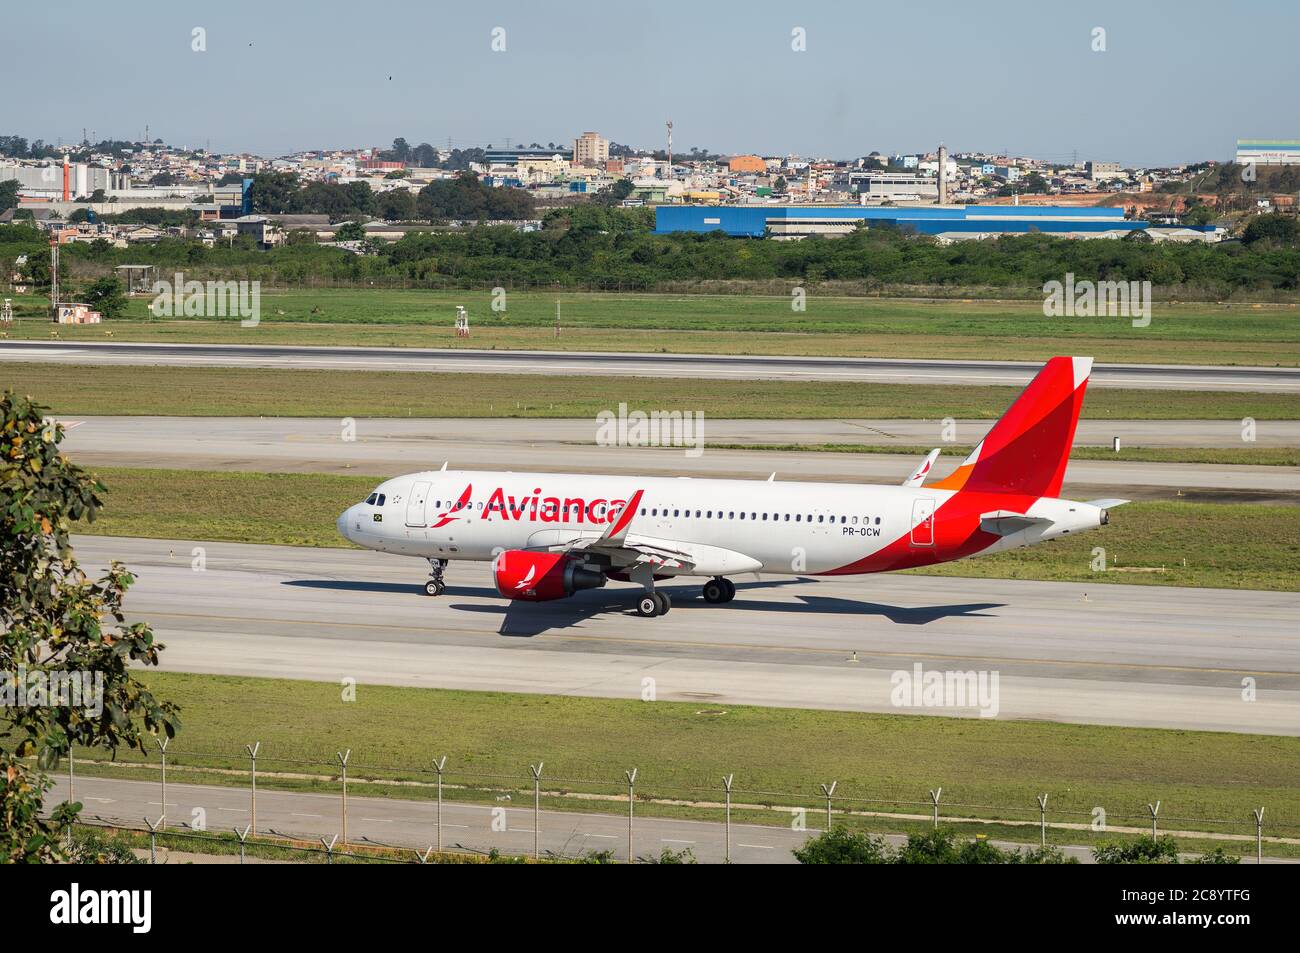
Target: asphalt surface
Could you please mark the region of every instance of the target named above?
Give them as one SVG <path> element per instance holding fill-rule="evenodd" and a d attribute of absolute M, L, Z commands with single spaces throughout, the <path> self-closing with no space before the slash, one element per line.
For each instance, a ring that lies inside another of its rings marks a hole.
<path fill-rule="evenodd" d="M 562 375 L 578 374 L 692 378 L 863 381 L 957 385 L 1023 385 L 1042 367 L 1040 363 L 1020 362 L 632 353 L 246 345 L 92 342 L 69 343 L 0 341 L 0 360 L 85 364 L 260 367 Z M 1187 365 L 1099 364 L 1094 366 L 1090 384 L 1099 387 L 1300 393 L 1300 368 L 1232 367 Z"/>
<path fill-rule="evenodd" d="M 291 418 L 84 417 L 64 419 L 67 453 L 84 465 L 264 471 L 351 473 L 384 476 L 440 467 L 447 460 L 453 468 L 765 479 L 775 471 L 781 479 L 884 484 L 900 483 L 920 460 L 920 456 L 707 448 L 697 457 L 682 449 L 596 446 L 597 424 L 593 420 L 447 419 L 363 419 L 355 422 L 355 440 L 344 440 L 340 420 Z M 1071 461 L 1064 492 L 1076 498 L 1164 499 L 1179 491 L 1196 491 L 1197 498 L 1273 502 L 1300 502 L 1300 467 L 1125 462 L 1117 461 Z M 705 419 L 702 433 L 705 444 L 855 443 L 942 446 L 939 423 L 923 421 L 807 420 L 750 421 Z M 1108 445 L 1117 434 L 1124 445 L 1242 446 L 1239 424 L 1232 421 L 1086 421 L 1075 442 L 1080 445 Z M 1260 428 L 1258 444 L 1273 446 L 1300 444 L 1300 422 L 1265 422 Z M 976 444 L 991 424 L 986 421 L 958 421 L 957 440 Z M 936 476 L 945 475 L 960 464 L 963 455 L 948 452 L 935 467 Z"/>
<path fill-rule="evenodd" d="M 443 800 L 443 849 L 485 853 L 494 847 L 507 854 L 532 855 L 535 829 L 540 856 L 575 857 L 590 851 L 612 851 L 619 861 L 628 857 L 628 821 L 625 813 L 595 814 L 542 810 L 539 824 L 527 793 L 492 805 Z M 348 793 L 348 837 L 351 844 L 405 847 L 421 851 L 437 844 L 436 801 L 359 797 Z M 342 835 L 341 794 L 273 791 L 259 784 L 257 808 L 258 832 L 302 838 L 309 841 Z M 242 830 L 251 823 L 251 802 L 247 788 L 168 783 L 166 813 L 172 827 L 193 827 L 197 815 L 210 833 Z M 146 817 L 156 824 L 161 813 L 161 786 L 157 783 L 81 776 L 74 779 L 75 795 L 84 805 L 87 819 L 141 828 Z M 727 856 L 726 829 L 722 823 L 634 816 L 632 845 L 635 858 L 657 857 L 665 847 L 674 851 L 690 850 L 700 863 L 722 863 Z M 794 831 L 790 827 L 732 823 L 730 857 L 732 863 L 795 863 L 791 851 L 819 830 Z M 58 778 L 46 803 L 54 803 L 67 798 L 67 775 Z M 816 805 L 810 798 L 808 822 L 817 820 Z"/>
<path fill-rule="evenodd" d="M 828 579 L 737 578 L 738 598 L 726 606 L 709 606 L 700 598 L 697 580 L 666 584 L 675 608 L 664 617 L 643 620 L 631 613 L 634 587 L 617 584 L 544 605 L 505 602 L 496 594 L 487 564 L 452 564 L 444 597 L 423 596 L 424 562 L 372 552 L 79 536 L 77 554 L 87 568 L 121 558 L 140 578 L 128 597 L 129 618 L 150 621 L 166 645 L 165 670 L 450 688 L 640 699 L 649 685 L 660 700 L 981 717 L 978 705 L 896 707 L 892 678 L 919 663 L 924 671 L 997 673 L 999 693 L 983 712 L 1000 718 L 1300 735 L 1300 593 L 882 575 Z M 1255 701 L 1243 700 L 1244 679 L 1254 679 Z M 202 549 L 204 569 L 192 569 L 196 546 Z"/>

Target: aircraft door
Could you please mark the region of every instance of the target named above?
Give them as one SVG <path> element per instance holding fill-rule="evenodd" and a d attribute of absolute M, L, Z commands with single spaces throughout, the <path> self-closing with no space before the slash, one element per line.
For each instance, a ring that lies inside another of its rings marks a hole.
<path fill-rule="evenodd" d="M 913 547 L 930 547 L 934 545 L 934 522 L 935 502 L 933 498 L 916 499 L 913 504 L 912 525 L 910 540 Z"/>
<path fill-rule="evenodd" d="M 411 527 L 418 527 L 423 528 L 427 526 L 426 505 L 430 484 L 429 482 L 418 482 L 413 485 L 407 504 L 406 517 L 406 526 Z"/>

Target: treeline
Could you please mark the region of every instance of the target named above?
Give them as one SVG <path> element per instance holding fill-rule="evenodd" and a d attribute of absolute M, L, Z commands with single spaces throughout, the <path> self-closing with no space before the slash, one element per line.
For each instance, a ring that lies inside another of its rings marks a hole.
<path fill-rule="evenodd" d="M 535 216 L 535 204 L 531 195 L 523 190 L 486 187 L 473 172 L 462 172 L 456 178 L 433 182 L 414 194 L 405 187 L 377 193 L 365 181 L 342 184 L 319 182 L 301 183 L 294 172 L 262 172 L 253 177 L 250 195 L 254 211 L 261 213 L 326 214 L 333 221 L 356 218 L 376 217 L 391 221 L 412 221 L 435 222 L 454 220 L 482 221 L 527 219 Z"/>
<path fill-rule="evenodd" d="M 864 228 L 844 237 L 785 242 L 726 237 L 720 233 L 653 235 L 653 211 L 590 204 L 549 211 L 540 231 L 524 233 L 508 226 L 480 226 L 462 230 L 412 233 L 363 257 L 305 242 L 264 252 L 174 240 L 125 249 L 88 245 L 67 246 L 64 258 L 109 266 L 132 261 L 204 269 L 207 273 L 292 284 L 324 279 L 346 283 L 385 278 L 417 286 L 537 286 L 551 284 L 644 290 L 709 281 L 784 281 L 813 287 L 822 282 L 850 283 L 872 292 L 900 286 L 983 288 L 1011 294 L 1035 291 L 1068 273 L 1097 281 L 1147 281 L 1164 288 L 1180 286 L 1210 298 L 1241 292 L 1300 291 L 1300 257 L 1294 217 L 1259 216 L 1245 229 L 1246 240 L 1212 245 L 1123 240 L 1075 240 L 1034 233 L 946 245 L 891 227 Z M 38 234 L 30 251 L 45 247 Z M 8 247 L 0 234 L 0 255 Z"/>

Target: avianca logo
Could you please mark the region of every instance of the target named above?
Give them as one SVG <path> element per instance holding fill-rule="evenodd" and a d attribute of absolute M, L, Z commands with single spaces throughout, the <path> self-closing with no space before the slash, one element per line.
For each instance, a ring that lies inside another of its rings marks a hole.
<path fill-rule="evenodd" d="M 438 515 L 431 528 L 440 528 L 461 517 L 449 515 L 464 509 L 468 506 L 472 492 L 472 484 L 468 484 L 462 493 L 456 503 L 447 511 Z"/>
<path fill-rule="evenodd" d="M 515 585 L 515 589 L 521 590 L 526 588 L 532 580 L 536 572 L 536 564 L 530 564 L 527 574 Z"/>
<path fill-rule="evenodd" d="M 542 496 L 542 488 L 534 488 L 533 495 L 519 498 L 505 494 L 503 488 L 497 487 L 481 510 L 479 518 L 555 523 L 564 522 L 603 524 L 615 523 L 629 504 L 627 500 L 618 499 Z M 455 504 L 436 518 L 431 528 L 440 528 L 462 517 L 460 512 L 471 507 L 472 483 L 464 490 Z M 632 508 L 639 504 L 641 490 L 633 498 Z"/>

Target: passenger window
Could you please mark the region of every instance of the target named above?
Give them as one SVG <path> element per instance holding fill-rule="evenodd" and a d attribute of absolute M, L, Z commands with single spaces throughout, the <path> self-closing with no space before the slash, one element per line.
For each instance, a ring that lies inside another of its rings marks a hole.
<path fill-rule="evenodd" d="M 875 523 L 876 525 L 880 525 L 881 521 L 881 517 L 876 517 L 875 519 Z"/>
<path fill-rule="evenodd" d="M 783 515 L 783 521 L 789 521 L 789 517 L 790 518 L 788 513 L 784 514 Z"/>
<path fill-rule="evenodd" d="M 728 519 L 734 519 L 735 517 L 735 512 L 733 511 L 729 511 L 728 514 Z"/>
<path fill-rule="evenodd" d="M 857 525 L 858 521 L 858 517 L 853 515 L 852 519 L 852 523 L 853 525 Z"/>
<path fill-rule="evenodd" d="M 680 511 L 678 509 L 674 509 L 673 511 L 673 515 L 674 517 L 678 517 L 680 515 Z"/>
<path fill-rule="evenodd" d="M 796 514 L 795 519 L 796 522 L 801 522 L 802 518 L 801 514 Z"/>

